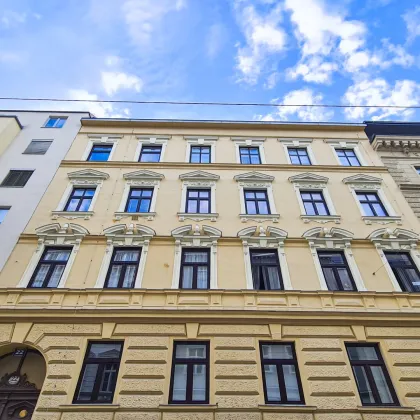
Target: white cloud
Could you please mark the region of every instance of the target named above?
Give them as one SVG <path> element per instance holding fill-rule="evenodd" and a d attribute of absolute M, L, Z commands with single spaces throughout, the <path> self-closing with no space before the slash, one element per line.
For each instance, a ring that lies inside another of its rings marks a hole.
<path fill-rule="evenodd" d="M 305 106 L 292 106 L 303 104 L 307 105 L 318 104 L 322 104 L 323 100 L 323 94 L 317 93 L 310 89 L 306 88 L 305 89 L 295 90 L 288 93 L 284 96 L 282 100 L 276 99 L 271 102 L 290 106 L 285 107 L 278 107 L 274 112 L 264 115 L 259 115 L 255 118 L 264 121 L 287 121 L 292 119 L 295 120 L 315 122 L 330 121 L 334 115 L 334 111 L 326 108 L 311 107 Z"/>
<path fill-rule="evenodd" d="M 0 16 L 0 23 L 2 27 L 9 28 L 14 27 L 19 25 L 25 23 L 27 18 L 27 14 L 24 12 L 19 13 L 11 10 L 5 10 Z"/>
<path fill-rule="evenodd" d="M 410 80 L 402 80 L 396 81 L 394 86 L 390 85 L 387 81 L 381 78 L 371 79 L 366 78 L 356 82 L 347 89 L 342 99 L 344 105 L 361 105 L 366 106 L 373 105 L 396 106 L 416 106 L 420 105 L 420 84 Z M 360 120 L 366 118 L 377 120 L 385 119 L 391 116 L 398 117 L 405 120 L 414 115 L 414 110 L 399 108 L 346 108 L 344 112 L 347 118 L 351 120 Z"/>
<path fill-rule="evenodd" d="M 414 9 L 406 11 L 406 13 L 402 16 L 406 24 L 408 35 L 408 42 L 412 42 L 416 37 L 420 36 L 420 6 L 418 6 L 414 8 Z"/>
<path fill-rule="evenodd" d="M 280 25 L 282 18 L 282 8 L 278 5 L 265 15 L 258 13 L 255 7 L 246 0 L 236 0 L 235 7 L 238 22 L 244 34 L 246 41 L 246 46 L 237 45 L 236 67 L 241 74 L 240 80 L 253 84 L 257 82 L 262 70 L 266 58 L 272 54 L 278 54 L 285 50 L 287 37 L 285 31 Z"/>
<path fill-rule="evenodd" d="M 134 42 L 144 46 L 150 43 L 157 26 L 160 24 L 165 15 L 174 11 L 180 11 L 186 7 L 186 0 L 125 0 L 122 5 L 122 11 L 125 22 L 128 27 L 128 31 Z"/>
<path fill-rule="evenodd" d="M 322 57 L 316 56 L 312 56 L 307 58 L 302 59 L 295 67 L 287 70 L 287 78 L 291 80 L 297 80 L 300 76 L 304 80 L 308 82 L 320 83 L 324 83 L 328 84 L 332 82 L 332 76 L 334 72 L 338 70 L 338 64 L 331 62 L 323 61 Z"/>
<path fill-rule="evenodd" d="M 0 51 L 0 62 L 10 64 L 15 64 L 20 63 L 24 61 L 24 56 L 15 52 L 5 51 Z"/>
<path fill-rule="evenodd" d="M 128 74 L 123 72 L 113 71 L 102 71 L 101 74 L 102 87 L 108 96 L 112 96 L 116 93 L 121 90 L 133 90 L 137 92 L 141 91 L 143 84 L 142 80 L 138 77 L 134 75 Z"/>
<path fill-rule="evenodd" d="M 206 43 L 206 50 L 208 57 L 212 59 L 216 57 L 219 53 L 223 46 L 226 40 L 227 32 L 225 26 L 220 23 L 216 23 L 211 25 L 207 36 Z"/>

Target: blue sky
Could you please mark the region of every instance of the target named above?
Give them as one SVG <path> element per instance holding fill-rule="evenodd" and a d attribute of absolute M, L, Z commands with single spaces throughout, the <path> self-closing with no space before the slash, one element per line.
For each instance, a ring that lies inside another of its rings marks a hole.
<path fill-rule="evenodd" d="M 212 101 L 302 104 L 403 105 L 420 105 L 420 6 L 416 0 L 127 0 L 0 0 L 0 64 L 1 96 L 44 97 L 79 99 Z M 420 111 L 395 109 L 332 109 L 293 107 L 283 108 L 138 105 L 68 103 L 64 104 L 8 102 L 0 101 L 0 108 L 86 109 L 101 117 L 164 118 L 305 121 L 335 121 L 358 122 L 368 119 L 420 120 Z"/>

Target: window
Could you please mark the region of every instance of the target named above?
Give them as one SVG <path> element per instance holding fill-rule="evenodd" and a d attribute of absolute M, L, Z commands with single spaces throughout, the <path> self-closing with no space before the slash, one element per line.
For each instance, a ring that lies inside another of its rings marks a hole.
<path fill-rule="evenodd" d="M 10 207 L 0 207 L 0 225 L 3 222 L 7 214 L 10 209 Z"/>
<path fill-rule="evenodd" d="M 82 370 L 76 390 L 73 403 L 91 404 L 100 403 L 112 403 L 117 380 L 123 346 L 123 342 L 90 342 L 84 360 Z"/>
<path fill-rule="evenodd" d="M 209 404 L 209 346 L 208 342 L 181 342 L 174 342 L 174 347 L 172 369 L 169 396 L 169 404 Z"/>
<path fill-rule="evenodd" d="M 108 161 L 110 155 L 113 147 L 113 145 L 110 145 L 94 144 L 91 150 L 87 159 L 89 161 Z"/>
<path fill-rule="evenodd" d="M 153 188 L 131 188 L 129 194 L 127 202 L 125 211 L 131 213 L 145 213 L 150 212 L 151 203 L 153 194 Z"/>
<path fill-rule="evenodd" d="M 245 206 L 246 214 L 271 214 L 270 207 L 266 190 L 244 190 Z"/>
<path fill-rule="evenodd" d="M 54 288 L 58 286 L 72 251 L 72 248 L 57 248 L 46 248 L 28 285 L 29 288 Z"/>
<path fill-rule="evenodd" d="M 302 201 L 305 209 L 306 215 L 330 215 L 328 208 L 323 195 L 322 191 L 304 191 L 300 191 Z"/>
<path fill-rule="evenodd" d="M 189 249 L 182 251 L 180 285 L 180 289 L 208 289 L 210 280 L 210 254 L 208 249 L 204 250 L 200 249 Z"/>
<path fill-rule="evenodd" d="M 261 164 L 260 154 L 259 147 L 239 147 L 240 157 L 240 163 L 243 164 Z"/>
<path fill-rule="evenodd" d="M 419 174 L 420 176 L 420 167 L 415 167 L 415 169 L 418 175 Z"/>
<path fill-rule="evenodd" d="M 188 188 L 187 191 L 186 209 L 186 213 L 211 213 L 211 189 L 192 189 Z"/>
<path fill-rule="evenodd" d="M 304 404 L 303 394 L 294 346 L 292 343 L 260 343 L 260 349 L 263 378 L 263 383 L 265 399 L 266 404 Z"/>
<path fill-rule="evenodd" d="M 139 162 L 159 162 L 160 160 L 162 150 L 162 146 L 153 146 L 143 145 L 141 149 L 140 158 L 139 157 Z"/>
<path fill-rule="evenodd" d="M 352 275 L 343 252 L 339 251 L 318 251 L 318 256 L 325 280 L 329 290 L 336 291 L 357 291 Z"/>
<path fill-rule="evenodd" d="M 52 141 L 42 140 L 33 140 L 28 146 L 23 153 L 24 154 L 40 155 L 44 155 L 47 151 L 52 143 Z"/>
<path fill-rule="evenodd" d="M 342 166 L 361 166 L 359 159 L 357 157 L 354 149 L 336 149 L 336 152 L 340 162 Z"/>
<path fill-rule="evenodd" d="M 420 292 L 420 276 L 419 272 L 412 259 L 409 253 L 401 252 L 384 252 L 384 253 L 391 268 L 402 290 L 408 292 Z"/>
<path fill-rule="evenodd" d="M 254 290 L 284 290 L 277 251 L 267 250 L 258 250 L 251 250 L 250 254 L 251 262 L 251 267 L 253 282 Z"/>
<path fill-rule="evenodd" d="M 84 212 L 89 211 L 89 208 L 96 190 L 95 188 L 74 188 L 70 196 L 64 209 L 64 211 Z"/>
<path fill-rule="evenodd" d="M 46 128 L 62 128 L 64 125 L 67 119 L 67 117 L 49 117 L 47 121 L 44 126 Z"/>
<path fill-rule="evenodd" d="M 10 170 L 8 174 L 4 179 L 1 185 L 3 187 L 24 187 L 30 178 L 34 171 L 28 170 Z"/>
<path fill-rule="evenodd" d="M 135 281 L 137 274 L 141 253 L 141 248 L 115 248 L 113 253 L 105 283 L 105 288 L 134 288 Z"/>
<path fill-rule="evenodd" d="M 211 163 L 211 146 L 191 146 L 190 157 L 190 163 Z"/>
<path fill-rule="evenodd" d="M 363 405 L 399 405 L 398 400 L 377 344 L 347 344 L 346 346 L 351 365 L 361 400 Z"/>
<path fill-rule="evenodd" d="M 363 210 L 365 216 L 385 217 L 389 216 L 377 193 L 356 192 L 357 197 Z"/>
<path fill-rule="evenodd" d="M 288 151 L 291 163 L 297 165 L 311 165 L 311 161 L 309 157 L 308 152 L 306 148 L 288 148 Z"/>

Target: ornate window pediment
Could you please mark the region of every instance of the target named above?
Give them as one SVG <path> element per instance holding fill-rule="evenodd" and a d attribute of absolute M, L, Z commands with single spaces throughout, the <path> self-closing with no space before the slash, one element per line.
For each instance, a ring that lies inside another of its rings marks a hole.
<path fill-rule="evenodd" d="M 368 175 L 362 174 L 358 174 L 351 176 L 343 179 L 343 183 L 356 188 L 364 188 L 365 186 L 374 187 L 380 188 L 380 186 L 382 183 L 382 179 Z"/>
<path fill-rule="evenodd" d="M 213 174 L 203 171 L 193 171 L 195 172 L 190 172 L 185 174 L 181 174 L 179 177 L 181 180 L 186 181 L 190 180 L 194 181 L 198 181 L 202 180 L 207 181 L 216 181 L 220 179 L 220 175 Z"/>
<path fill-rule="evenodd" d="M 128 173 L 123 176 L 125 180 L 151 180 L 155 181 L 156 180 L 158 181 L 164 179 L 164 175 L 152 171 L 144 170 L 141 170 L 137 171 Z"/>
<path fill-rule="evenodd" d="M 98 183 L 98 181 L 102 181 L 107 179 L 109 178 L 109 174 L 97 170 L 91 169 L 84 169 L 82 170 L 68 173 L 68 178 L 71 180 L 75 180 L 78 184 L 79 182 L 84 180 L 91 181 L 97 181 L 93 183 Z M 85 183 L 89 183 L 91 182 L 87 182 Z"/>
<path fill-rule="evenodd" d="M 261 182 L 259 181 L 266 182 L 273 182 L 275 178 L 272 176 L 254 171 L 234 176 L 234 180 L 238 182 Z"/>
<path fill-rule="evenodd" d="M 319 175 L 311 173 L 302 173 L 304 174 L 300 174 L 289 177 L 289 181 L 294 184 L 305 184 L 305 187 L 309 186 L 306 184 L 311 184 L 311 186 L 314 184 L 322 185 L 323 186 L 328 183 L 329 179 L 326 177 Z"/>
<path fill-rule="evenodd" d="M 200 226 L 198 225 L 184 225 L 172 230 L 171 233 L 175 240 L 175 249 L 174 266 L 172 284 L 172 288 L 177 289 L 179 285 L 181 262 L 182 247 L 191 247 L 196 248 L 205 247 L 211 249 L 210 256 L 210 289 L 217 289 L 217 241 L 222 236 L 222 232 L 218 229 L 210 226 L 204 225 Z"/>
<path fill-rule="evenodd" d="M 375 245 L 379 249 L 406 249 L 404 250 L 416 249 L 419 241 L 419 235 L 411 231 L 404 229 L 397 228 L 393 230 L 388 228 L 384 228 L 373 231 L 368 237 Z"/>

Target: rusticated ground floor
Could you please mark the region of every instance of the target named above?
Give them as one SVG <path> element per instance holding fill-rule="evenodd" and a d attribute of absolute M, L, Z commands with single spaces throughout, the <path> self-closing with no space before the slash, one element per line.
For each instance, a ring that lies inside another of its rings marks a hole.
<path fill-rule="evenodd" d="M 162 317 L 152 315 L 127 318 L 119 314 L 103 313 L 102 319 L 99 315 L 59 314 L 54 311 L 40 310 L 35 314 L 2 313 L 0 327 L 1 419 L 31 418 L 35 420 L 328 420 L 420 420 L 420 324 L 416 316 L 411 320 L 398 320 L 393 316 L 358 318 L 350 313 L 347 319 L 331 319 L 327 316 L 314 316 L 312 320 L 282 317 L 264 318 L 259 314 L 253 319 L 250 313 L 241 318 L 228 316 L 222 313 L 205 317 L 193 313 Z M 208 343 L 208 404 L 170 404 L 170 395 L 174 344 L 182 341 Z M 261 343 L 293 343 L 304 402 L 300 404 L 279 405 L 266 403 L 261 363 Z M 349 343 L 368 343 L 377 344 L 396 394 L 397 404 L 391 407 L 363 406 L 346 348 Z M 75 396 L 80 390 L 80 375 L 85 366 L 87 349 L 91 342 L 122 343 L 116 382 L 110 402 L 89 404 L 75 403 Z M 23 398 L 7 402 L 8 397 L 17 393 Z M 29 402 L 24 404 L 25 398 L 34 401 L 33 410 Z"/>

